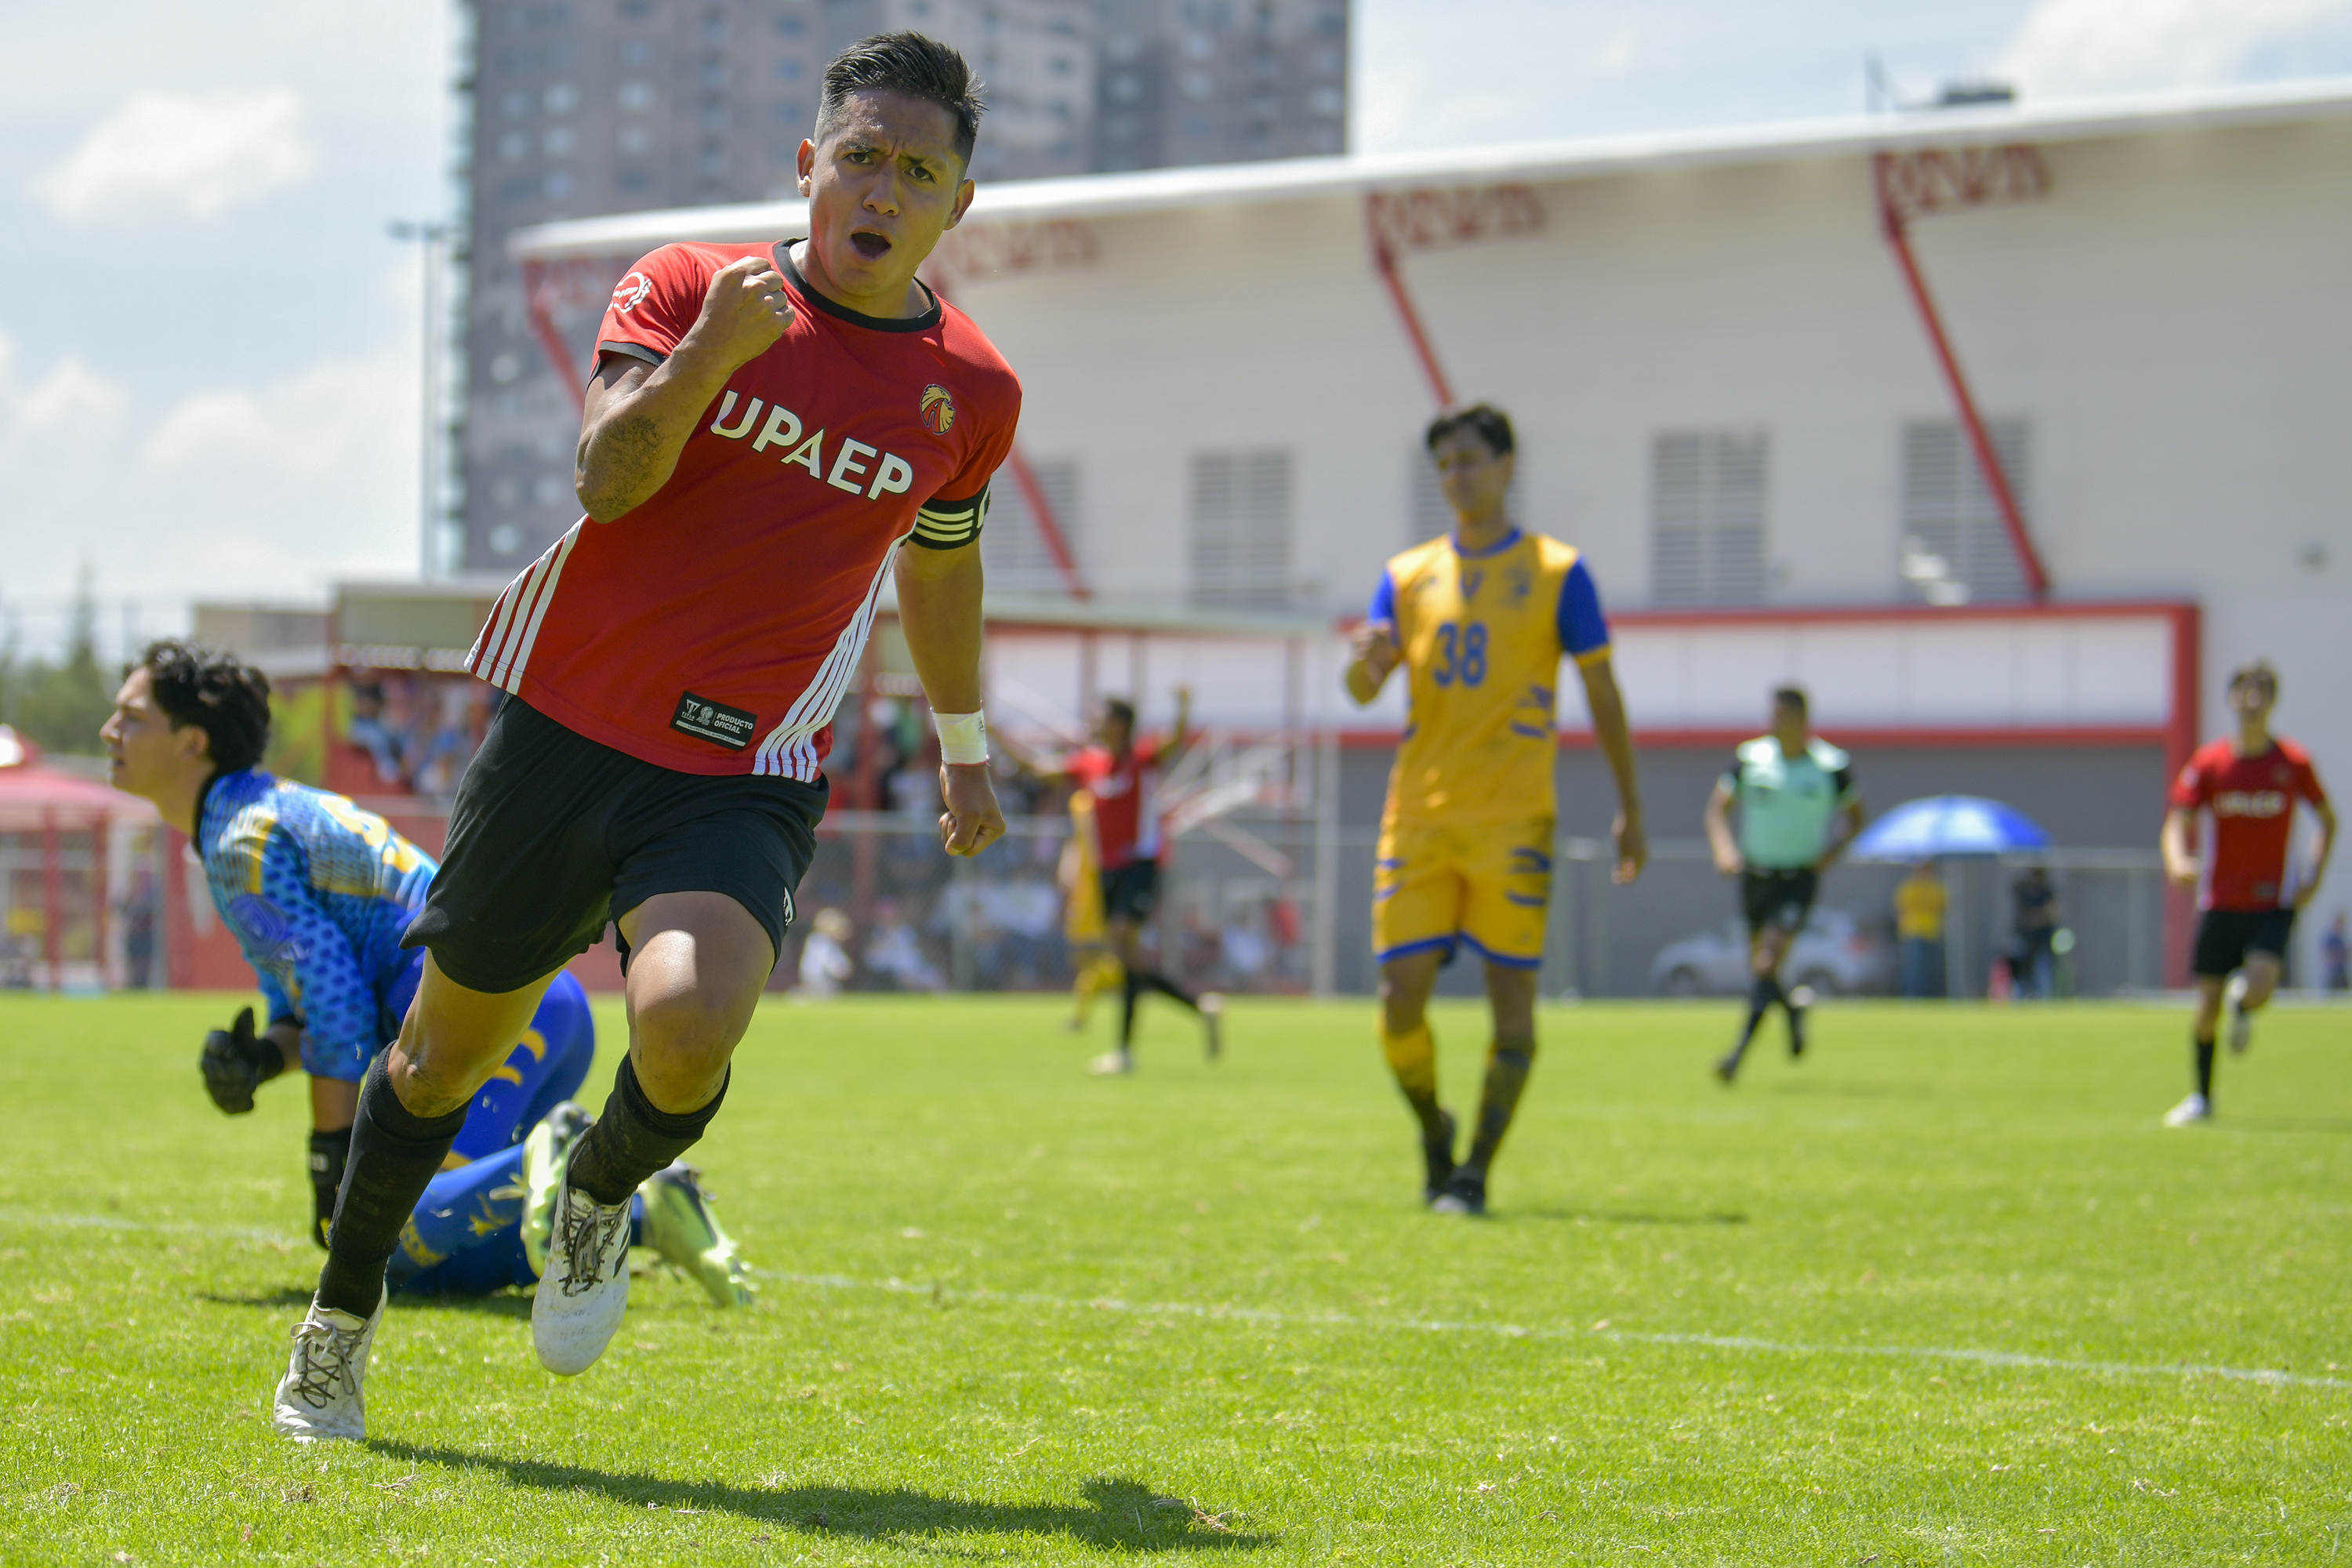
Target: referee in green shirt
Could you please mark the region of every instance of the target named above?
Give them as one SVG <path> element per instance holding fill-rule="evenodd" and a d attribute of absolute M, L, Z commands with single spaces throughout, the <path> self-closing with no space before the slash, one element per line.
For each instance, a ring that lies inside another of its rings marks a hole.
<path fill-rule="evenodd" d="M 1801 1057 L 1805 1047 L 1802 1008 L 1781 989 L 1780 972 L 1791 944 L 1806 921 L 1821 876 L 1862 826 L 1863 810 L 1847 753 L 1810 733 L 1808 698 L 1793 685 L 1773 692 L 1771 731 L 1738 747 L 1732 764 L 1717 781 L 1706 808 L 1705 823 L 1715 862 L 1721 874 L 1738 877 L 1754 979 L 1747 1018 L 1735 1047 L 1716 1065 L 1717 1075 L 1728 1085 L 1768 1009 L 1778 1001 L 1789 1019 L 1790 1057 Z M 1729 816 L 1736 803 L 1739 819 L 1736 835 Z"/>

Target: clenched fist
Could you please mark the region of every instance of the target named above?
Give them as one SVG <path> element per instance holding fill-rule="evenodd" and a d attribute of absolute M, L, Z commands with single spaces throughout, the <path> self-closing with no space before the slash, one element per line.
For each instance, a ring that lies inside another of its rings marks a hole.
<path fill-rule="evenodd" d="M 775 343 L 793 322 L 793 311 L 780 274 L 768 258 L 759 255 L 736 260 L 712 276 L 698 320 L 688 335 L 696 345 L 735 367 L 749 362 Z"/>

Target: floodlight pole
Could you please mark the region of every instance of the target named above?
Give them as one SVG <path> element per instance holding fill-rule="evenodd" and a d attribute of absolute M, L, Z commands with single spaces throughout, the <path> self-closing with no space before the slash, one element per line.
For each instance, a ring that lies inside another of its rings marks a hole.
<path fill-rule="evenodd" d="M 441 569 L 442 476 L 440 284 L 442 245 L 454 232 L 453 226 L 440 222 L 394 220 L 387 228 L 394 239 L 418 241 L 422 264 L 422 423 L 420 450 L 420 573 L 426 581 L 438 577 Z"/>

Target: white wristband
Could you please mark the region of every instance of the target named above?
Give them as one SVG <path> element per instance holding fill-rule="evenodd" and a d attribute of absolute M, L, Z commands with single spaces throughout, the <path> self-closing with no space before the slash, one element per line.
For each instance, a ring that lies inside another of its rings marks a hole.
<path fill-rule="evenodd" d="M 953 765 L 966 765 L 987 763 L 990 757 L 984 711 L 976 711 L 967 714 L 932 713 L 934 725 L 940 742 L 943 763 Z"/>

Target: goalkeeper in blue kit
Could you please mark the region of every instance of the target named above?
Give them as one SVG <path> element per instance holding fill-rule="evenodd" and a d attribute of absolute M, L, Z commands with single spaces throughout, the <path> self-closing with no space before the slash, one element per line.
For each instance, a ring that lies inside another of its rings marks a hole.
<path fill-rule="evenodd" d="M 309 1143 L 315 1242 L 326 1246 L 348 1155 L 360 1084 L 374 1054 L 395 1037 L 420 978 L 423 952 L 398 945 L 438 868 L 381 817 L 341 796 L 277 778 L 258 767 L 270 727 L 267 677 L 230 656 L 166 640 L 151 646 L 123 684 L 102 733 L 115 787 L 149 800 L 194 843 L 215 908 L 254 970 L 268 1013 L 257 1030 L 252 1007 L 205 1039 L 198 1063 L 207 1092 L 225 1113 L 251 1112 L 258 1086 L 297 1068 L 309 1076 L 312 1115 Z M 451 1152 L 404 1226 L 388 1277 L 394 1290 L 478 1294 L 535 1282 L 545 1258 L 547 1218 L 565 1149 L 589 1120 L 572 1100 L 594 1058 L 593 1019 L 578 981 L 563 974 L 549 990 L 512 1052 L 477 1094 Z M 750 1285 L 690 1167 L 674 1165 L 644 1184 L 634 1207 L 632 1241 L 654 1247 L 723 1305 L 748 1300 Z"/>

